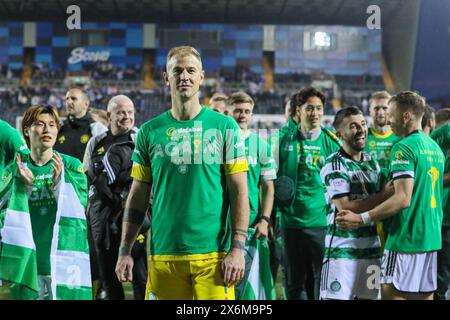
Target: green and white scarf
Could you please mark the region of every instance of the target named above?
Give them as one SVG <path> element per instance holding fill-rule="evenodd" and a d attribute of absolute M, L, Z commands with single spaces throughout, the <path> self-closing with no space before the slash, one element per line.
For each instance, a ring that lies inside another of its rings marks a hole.
<path fill-rule="evenodd" d="M 50 254 L 51 278 L 51 296 L 57 300 L 87 300 L 92 299 L 92 289 L 89 250 L 87 238 L 87 224 L 85 214 L 85 207 L 87 200 L 87 189 L 79 187 L 87 182 L 83 172 L 63 168 L 61 178 L 56 189 L 57 209 Z M 18 168 L 15 162 L 5 170 L 0 190 L 2 212 L 4 220 L 1 231 L 0 264 L 0 279 L 11 283 L 11 292 L 13 299 L 37 299 L 39 291 L 36 252 L 36 247 L 34 242 L 29 208 L 27 187 L 17 175 Z"/>
<path fill-rule="evenodd" d="M 236 300 L 275 300 L 276 298 L 275 289 L 270 267 L 270 250 L 266 239 L 257 239 L 255 229 L 249 227 L 244 254 L 246 264 L 244 277 L 238 284 L 235 289 L 236 293 Z"/>

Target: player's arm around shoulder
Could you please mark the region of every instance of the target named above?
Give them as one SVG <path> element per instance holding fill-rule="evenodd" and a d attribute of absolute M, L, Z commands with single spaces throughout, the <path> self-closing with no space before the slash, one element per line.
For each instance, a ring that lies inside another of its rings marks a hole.
<path fill-rule="evenodd" d="M 349 210 L 340 210 L 335 221 L 339 227 L 345 230 L 350 230 L 355 229 L 361 226 L 366 225 L 373 221 L 379 221 L 385 219 L 401 212 L 401 211 L 410 207 L 414 183 L 413 177 L 403 177 L 394 180 L 394 194 L 384 202 L 372 209 L 361 214 L 356 214 Z"/>

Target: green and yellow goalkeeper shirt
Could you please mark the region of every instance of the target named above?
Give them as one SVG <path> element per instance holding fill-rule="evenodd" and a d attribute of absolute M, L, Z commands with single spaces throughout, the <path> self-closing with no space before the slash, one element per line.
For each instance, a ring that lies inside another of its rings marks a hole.
<path fill-rule="evenodd" d="M 228 251 L 230 244 L 230 228 L 228 214 L 229 205 L 224 176 L 248 171 L 248 164 L 245 156 L 244 143 L 240 129 L 233 119 L 203 107 L 200 113 L 191 120 L 180 121 L 173 118 L 169 110 L 141 126 L 137 138 L 133 161 L 132 177 L 137 180 L 153 184 L 154 192 L 152 211 L 152 226 L 150 252 L 154 259 L 160 256 L 165 260 L 178 259 L 180 255 L 194 255 Z"/>

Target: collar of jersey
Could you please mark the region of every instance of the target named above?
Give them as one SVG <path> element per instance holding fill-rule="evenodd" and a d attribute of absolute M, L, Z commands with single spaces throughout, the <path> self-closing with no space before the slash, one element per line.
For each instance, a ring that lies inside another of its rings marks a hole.
<path fill-rule="evenodd" d="M 370 128 L 370 130 L 375 137 L 378 138 L 384 139 L 387 138 L 393 134 L 393 131 L 391 130 L 384 134 L 380 134 L 374 131 L 373 128 Z"/>
<path fill-rule="evenodd" d="M 178 120 L 174 118 L 169 109 L 167 112 L 167 115 L 172 121 L 180 123 L 188 123 L 188 122 L 197 120 L 204 112 L 207 108 L 203 105 L 200 106 L 202 106 L 201 110 L 198 115 L 196 115 L 193 119 L 187 120 Z"/>
<path fill-rule="evenodd" d="M 300 127 L 302 126 L 298 125 L 298 131 L 303 138 L 308 141 L 316 141 L 320 136 L 322 132 L 322 127 L 320 127 L 311 131 L 305 131 Z"/>
<path fill-rule="evenodd" d="M 421 130 L 417 129 L 413 131 L 412 132 L 405 136 L 405 138 L 413 134 L 419 133 L 423 131 Z"/>
<path fill-rule="evenodd" d="M 360 161 L 356 161 L 346 152 L 342 146 L 341 147 L 339 151 L 342 155 L 343 156 L 354 162 L 361 162 L 366 161 L 365 153 L 363 151 L 361 154 L 361 159 Z"/>

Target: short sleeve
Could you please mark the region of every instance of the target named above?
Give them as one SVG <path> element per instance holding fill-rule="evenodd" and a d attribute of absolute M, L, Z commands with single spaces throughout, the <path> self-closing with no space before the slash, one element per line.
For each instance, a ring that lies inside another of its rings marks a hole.
<path fill-rule="evenodd" d="M 276 178 L 276 167 L 277 167 L 270 148 L 267 142 L 260 138 L 259 140 L 258 138 L 259 147 L 258 152 L 259 150 L 259 158 L 261 169 L 261 177 L 266 181 L 271 180 L 275 180 Z"/>
<path fill-rule="evenodd" d="M 350 179 L 347 173 L 340 164 L 339 162 L 334 161 L 329 163 L 328 163 L 322 168 L 321 173 L 321 177 L 327 193 L 330 199 L 335 199 L 340 198 L 346 196 L 350 194 Z"/>
<path fill-rule="evenodd" d="M 227 123 L 224 134 L 225 135 L 224 152 L 224 170 L 227 175 L 242 172 L 248 171 L 248 163 L 245 154 L 245 146 L 243 137 L 242 132 L 235 121 L 231 119 Z"/>
<path fill-rule="evenodd" d="M 16 153 L 26 154 L 30 153 L 25 141 L 20 133 L 14 128 L 7 124 L 7 130 L 3 132 L 6 144 L 4 145 L 5 153 L 5 164 L 13 160 Z"/>
<path fill-rule="evenodd" d="M 149 136 L 148 136 L 146 128 L 141 128 L 137 135 L 135 147 L 132 157 L 133 165 L 131 175 L 134 179 L 144 182 L 150 183 L 152 180 L 151 175 L 151 171 L 150 150 L 148 140 Z"/>
<path fill-rule="evenodd" d="M 402 143 L 396 143 L 392 148 L 390 160 L 390 175 L 393 179 L 406 178 L 414 178 L 414 156 L 412 151 L 406 146 Z"/>

